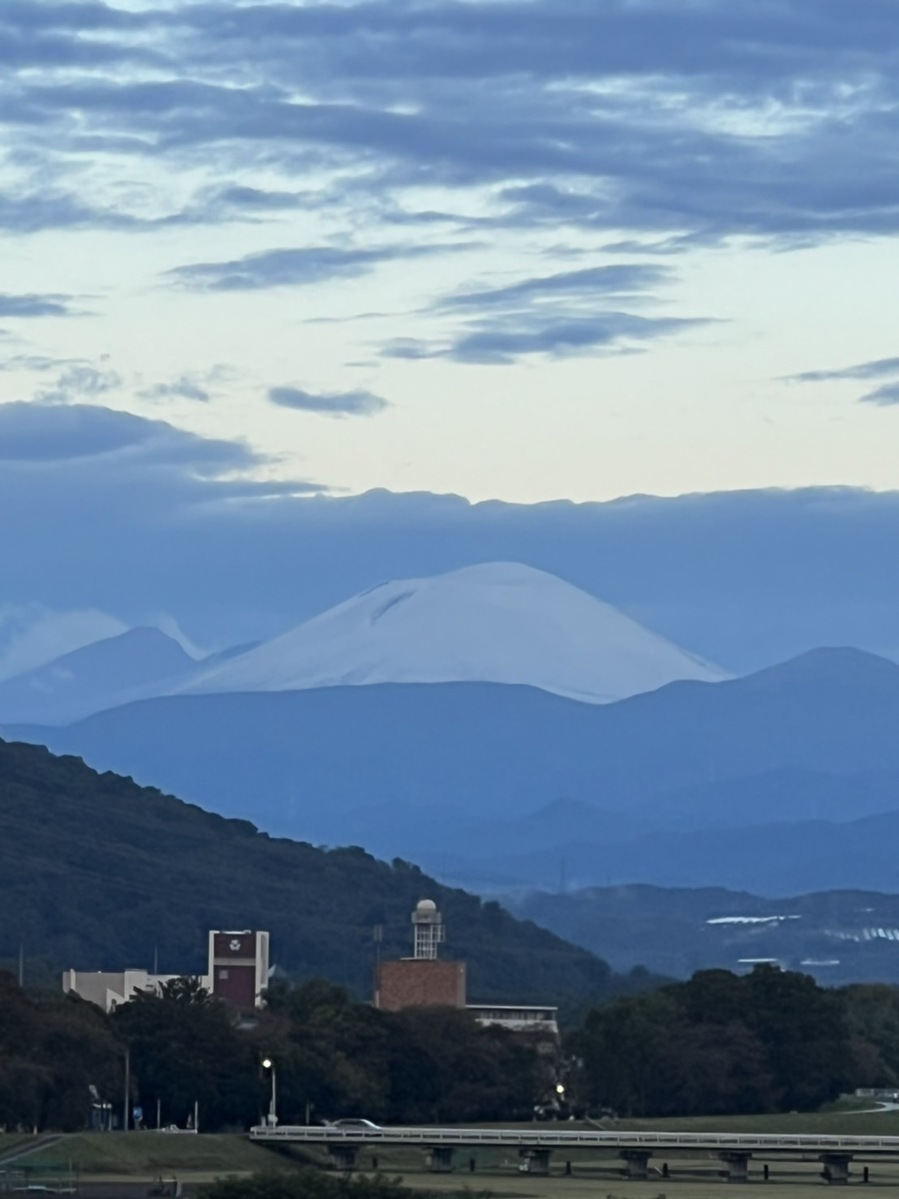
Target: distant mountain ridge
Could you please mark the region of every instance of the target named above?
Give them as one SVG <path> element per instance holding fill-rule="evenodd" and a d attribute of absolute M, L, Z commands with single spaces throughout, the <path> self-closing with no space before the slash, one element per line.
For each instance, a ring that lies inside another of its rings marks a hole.
<path fill-rule="evenodd" d="M 677 889 L 646 885 L 621 885 L 559 893 L 533 892 L 502 897 L 510 910 L 602 955 L 618 970 L 627 970 L 639 962 L 658 972 L 685 979 L 698 969 L 720 968 L 746 972 L 754 960 L 768 960 L 812 975 L 825 984 L 839 985 L 859 981 L 899 983 L 899 895 L 870 890 L 831 890 L 772 899 L 733 889 L 717 888 Z"/>
<path fill-rule="evenodd" d="M 168 692 L 196 669 L 197 664 L 176 641 L 156 628 L 138 627 L 80 648 L 24 673 L 0 682 L 0 722 L 38 722 L 52 724 L 66 724 L 108 707 L 113 707 L 144 697 Z"/>
<path fill-rule="evenodd" d="M 28 959 L 40 958 L 57 968 L 102 969 L 149 966 L 157 949 L 163 971 L 194 973 L 203 969 L 209 928 L 259 928 L 271 931 L 273 961 L 295 977 L 325 977 L 351 986 L 362 999 L 370 994 L 374 956 L 373 927 L 383 926 L 383 956 L 409 954 L 411 911 L 423 896 L 438 901 L 447 923 L 446 955 L 468 961 L 472 999 L 551 1002 L 577 997 L 595 999 L 635 985 L 617 977 L 597 957 L 462 891 L 444 887 L 407 862 L 381 863 L 360 849 L 326 851 L 307 844 L 269 838 L 244 821 L 230 821 L 110 773 L 99 775 L 75 759 L 55 757 L 42 748 L 0 742 L 0 958 L 13 959 L 21 945 Z"/>
<path fill-rule="evenodd" d="M 370 589 L 270 640 L 233 647 L 196 661 L 175 641 L 156 628 L 140 628 L 88 645 L 0 684 L 0 723 L 62 725 L 141 699 L 180 694 L 223 692 L 260 692 L 385 683 L 493 682 L 534 687 L 589 703 L 605 703 L 656 688 L 676 679 L 721 680 L 725 673 L 653 633 L 614 608 L 546 572 L 515 563 L 490 563 L 464 568 L 431 578 L 399 580 Z"/>
<path fill-rule="evenodd" d="M 6 734 L 82 755 L 93 765 L 129 774 L 230 814 L 252 819 L 267 829 L 327 844 L 360 843 L 379 854 L 408 856 L 473 888 L 547 884 L 564 869 L 581 882 L 653 880 L 682 886 L 733 882 L 763 894 L 841 886 L 893 886 L 892 843 L 881 838 L 844 855 L 840 839 L 867 838 L 859 819 L 890 819 L 899 797 L 899 667 L 858 650 L 818 650 L 755 676 L 718 683 L 680 682 L 609 705 L 587 705 L 531 688 L 484 683 L 371 685 L 269 693 L 189 695 L 143 701 L 103 713 L 65 729 L 8 728 Z M 564 799 L 556 817 L 533 816 Z"/>

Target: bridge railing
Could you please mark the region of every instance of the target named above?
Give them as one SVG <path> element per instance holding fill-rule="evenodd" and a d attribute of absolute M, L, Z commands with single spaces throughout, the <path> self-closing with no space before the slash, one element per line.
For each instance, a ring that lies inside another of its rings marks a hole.
<path fill-rule="evenodd" d="M 740 1134 L 685 1132 L 637 1132 L 633 1131 L 482 1129 L 414 1127 L 352 1128 L 282 1125 L 277 1127 L 257 1126 L 250 1130 L 250 1139 L 271 1142 L 288 1141 L 324 1144 L 407 1144 L 549 1148 L 678 1148 L 717 1151 L 737 1150 L 826 1152 L 831 1151 L 899 1153 L 899 1136 L 818 1135 L 814 1134 Z"/>

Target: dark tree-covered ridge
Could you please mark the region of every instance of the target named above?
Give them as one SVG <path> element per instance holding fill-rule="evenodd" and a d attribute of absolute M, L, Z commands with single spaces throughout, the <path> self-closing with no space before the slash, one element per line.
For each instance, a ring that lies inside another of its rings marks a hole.
<path fill-rule="evenodd" d="M 346 985 L 360 998 L 370 994 L 374 951 L 373 928 L 383 926 L 382 956 L 395 957 L 410 952 L 410 912 L 425 895 L 439 903 L 448 927 L 447 955 L 468 962 L 470 995 L 475 999 L 546 1002 L 570 1000 L 593 1001 L 646 985 L 646 979 L 617 977 L 595 956 L 464 891 L 444 888 L 407 862 L 381 863 L 360 848 L 324 850 L 305 843 L 272 838 L 245 821 L 226 819 L 111 773 L 99 774 L 74 757 L 55 757 L 42 747 L 0 741 L 0 957 L 13 958 L 21 944 L 29 959 L 43 959 L 55 969 L 116 970 L 126 967 L 151 967 L 156 954 L 163 973 L 202 973 L 209 928 L 259 928 L 271 931 L 273 961 L 295 978 L 323 976 Z"/>

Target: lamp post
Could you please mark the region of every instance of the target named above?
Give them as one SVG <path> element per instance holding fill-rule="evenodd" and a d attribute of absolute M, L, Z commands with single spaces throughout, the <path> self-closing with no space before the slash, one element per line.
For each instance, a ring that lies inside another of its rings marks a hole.
<path fill-rule="evenodd" d="M 269 1109 L 267 1120 L 268 1124 L 273 1127 L 277 1126 L 278 1120 L 276 1107 L 277 1101 L 276 1076 L 276 1071 L 275 1064 L 272 1058 L 266 1057 L 262 1062 L 263 1068 L 270 1071 L 271 1081 L 271 1087 Z"/>

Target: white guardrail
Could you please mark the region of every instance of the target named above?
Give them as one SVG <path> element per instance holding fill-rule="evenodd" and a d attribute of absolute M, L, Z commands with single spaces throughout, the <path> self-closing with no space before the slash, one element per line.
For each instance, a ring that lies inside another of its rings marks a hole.
<path fill-rule="evenodd" d="M 379 1143 L 394 1145 L 422 1144 L 430 1147 L 444 1145 L 518 1147 L 534 1149 L 571 1148 L 663 1149 L 686 1148 L 714 1151 L 780 1151 L 874 1153 L 899 1155 L 899 1136 L 845 1136 L 802 1134 L 740 1134 L 677 1132 L 610 1132 L 595 1130 L 531 1130 L 417 1127 L 339 1128 L 324 1126 L 284 1126 L 256 1126 L 248 1133 L 252 1140 L 275 1142 L 285 1141 L 327 1144 L 369 1145 Z"/>

